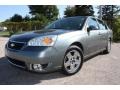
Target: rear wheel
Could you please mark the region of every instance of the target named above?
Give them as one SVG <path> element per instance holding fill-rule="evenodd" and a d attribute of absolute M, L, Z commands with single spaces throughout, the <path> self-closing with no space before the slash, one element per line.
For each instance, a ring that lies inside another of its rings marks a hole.
<path fill-rule="evenodd" d="M 63 70 L 64 74 L 68 75 L 72 75 L 78 72 L 82 66 L 83 62 L 83 56 L 82 51 L 79 47 L 75 46 L 71 46 L 67 51 L 64 58 L 63 63 Z"/>

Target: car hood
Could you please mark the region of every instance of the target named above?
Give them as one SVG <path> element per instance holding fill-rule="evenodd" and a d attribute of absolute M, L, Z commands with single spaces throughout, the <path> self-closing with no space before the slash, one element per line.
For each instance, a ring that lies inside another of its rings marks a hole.
<path fill-rule="evenodd" d="M 10 40 L 12 41 L 23 42 L 27 42 L 31 39 L 37 37 L 45 36 L 50 35 L 59 35 L 65 33 L 71 32 L 74 30 L 61 30 L 63 29 L 58 30 L 52 29 L 54 30 L 49 30 L 43 29 L 45 30 L 40 30 L 36 31 L 28 32 L 21 34 L 19 34 L 11 36 Z"/>

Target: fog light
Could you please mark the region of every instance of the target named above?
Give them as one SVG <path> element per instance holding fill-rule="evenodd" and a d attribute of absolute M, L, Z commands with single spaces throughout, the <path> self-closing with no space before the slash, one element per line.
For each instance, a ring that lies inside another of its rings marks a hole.
<path fill-rule="evenodd" d="M 41 64 L 33 64 L 32 66 L 35 71 L 42 71 L 42 67 Z"/>

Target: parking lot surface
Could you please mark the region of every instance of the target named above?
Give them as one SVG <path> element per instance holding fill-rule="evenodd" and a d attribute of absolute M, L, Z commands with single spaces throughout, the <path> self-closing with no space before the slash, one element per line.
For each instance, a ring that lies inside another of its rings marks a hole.
<path fill-rule="evenodd" d="M 112 84 L 117 85 L 115 84 L 120 84 L 120 43 L 113 43 L 112 45 L 112 49 L 110 54 L 100 54 L 93 57 L 87 60 L 84 64 L 82 68 L 77 74 L 70 76 L 66 76 L 64 75 L 59 71 L 54 72 L 46 74 L 35 73 L 26 71 L 15 67 L 10 65 L 7 60 L 4 56 L 4 48 L 5 44 L 8 40 L 8 38 L 6 38 L 0 37 L 0 85 L 3 84 L 9 84 L 26 85 L 43 84 L 54 85 L 58 84 L 62 85 L 67 84 L 72 85 L 70 84 L 79 85 L 86 85 L 90 84 L 91 85 L 95 85 L 99 84 L 100 85 L 104 85 L 108 84 L 108 85 Z"/>

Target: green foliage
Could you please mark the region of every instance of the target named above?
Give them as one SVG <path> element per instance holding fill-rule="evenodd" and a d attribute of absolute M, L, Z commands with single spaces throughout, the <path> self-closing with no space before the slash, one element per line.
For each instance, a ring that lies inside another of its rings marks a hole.
<path fill-rule="evenodd" d="M 102 9 L 101 14 L 102 12 L 102 18 L 108 25 L 113 31 L 113 41 L 118 42 L 116 41 L 120 41 L 120 19 L 119 14 L 120 10 L 120 6 L 116 5 L 102 5 Z M 99 15 L 100 11 L 100 9 L 98 12 Z"/>
<path fill-rule="evenodd" d="M 113 22 L 120 11 L 120 6 L 114 5 L 104 5 L 100 6 L 102 7 L 102 12 L 101 10 L 102 15 L 102 19 L 105 20 L 110 27 L 111 28 L 113 29 L 113 23 L 115 22 Z M 100 14 L 100 10 L 99 8 L 98 15 L 99 13 Z M 100 15 L 99 15 L 99 16 L 100 16 Z"/>
<path fill-rule="evenodd" d="M 10 21 L 13 22 L 22 22 L 23 20 L 22 16 L 17 14 L 16 14 L 10 18 Z"/>
<path fill-rule="evenodd" d="M 30 15 L 26 15 L 23 19 L 23 21 L 26 21 L 24 22 L 29 21 L 32 19 L 28 16 Z"/>
<path fill-rule="evenodd" d="M 15 33 L 26 31 L 39 30 L 43 28 L 47 23 L 45 23 L 41 21 L 29 21 L 27 22 L 3 22 L 2 25 L 6 27 L 7 27 L 7 29 L 10 35 L 17 34 Z"/>
<path fill-rule="evenodd" d="M 70 7 L 69 5 L 64 12 L 65 16 L 66 17 L 70 17 L 75 15 L 75 7 Z"/>
<path fill-rule="evenodd" d="M 10 35 L 14 34 L 18 32 L 16 29 L 19 28 L 20 28 L 20 27 L 17 22 L 5 22 L 7 23 L 3 23 L 3 26 L 7 27 L 8 31 Z"/>
<path fill-rule="evenodd" d="M 38 15 L 39 14 L 41 16 L 45 16 L 47 19 L 52 21 L 57 19 L 58 17 L 58 12 L 59 14 L 58 9 L 56 5 L 29 5 L 30 13 L 31 14 L 34 16 Z"/>
<path fill-rule="evenodd" d="M 76 5 L 73 7 L 68 6 L 65 11 L 65 17 L 74 16 L 93 16 L 94 14 L 93 6 L 91 5 Z"/>
<path fill-rule="evenodd" d="M 116 5 L 102 5 L 102 19 L 105 20 L 109 20 L 114 19 L 119 12 L 120 10 L 120 6 Z M 98 12 L 99 15 L 100 11 L 100 9 Z"/>
<path fill-rule="evenodd" d="M 78 16 L 93 16 L 94 14 L 93 6 L 91 5 L 75 5 L 75 10 L 76 8 L 75 13 L 75 15 Z"/>
<path fill-rule="evenodd" d="M 25 17 L 21 17 L 23 16 L 17 14 L 13 15 L 10 19 L 8 19 L 4 22 L 1 24 L 6 27 L 7 27 L 8 31 L 10 35 L 20 32 L 27 31 L 36 30 L 40 30 L 42 28 L 48 23 L 52 21 L 57 19 L 58 17 L 58 11 L 57 6 L 53 5 L 30 5 L 28 6 L 30 10 L 30 14 L 32 14 L 32 18 L 27 15 Z"/>
<path fill-rule="evenodd" d="M 120 41 L 120 18 L 118 18 L 114 20 L 113 27 L 113 40 L 116 42 Z"/>
<path fill-rule="evenodd" d="M 49 21 L 45 16 L 41 14 L 42 15 L 36 14 L 35 16 L 31 18 L 31 21 L 41 21 L 43 24 L 49 22 Z"/>
<path fill-rule="evenodd" d="M 10 36 L 8 31 L 2 31 L 1 33 L 0 31 L 0 36 L 5 37 L 9 37 Z"/>

